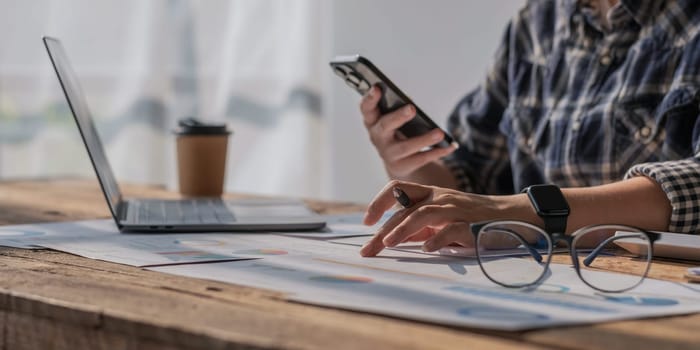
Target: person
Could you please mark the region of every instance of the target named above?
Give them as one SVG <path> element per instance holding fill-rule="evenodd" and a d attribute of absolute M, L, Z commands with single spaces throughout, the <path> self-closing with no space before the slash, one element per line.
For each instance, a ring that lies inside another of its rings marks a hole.
<path fill-rule="evenodd" d="M 521 189 L 534 184 L 558 184 L 570 208 L 566 233 L 591 224 L 622 224 L 647 229 L 700 234 L 700 33 L 700 2 L 691 0 L 613 0 L 576 1 L 532 0 L 509 23 L 485 82 L 461 100 L 448 119 L 448 130 L 459 143 L 459 147 L 425 149 L 444 137 L 440 129 L 409 140 L 397 134 L 397 129 L 415 115 L 415 107 L 410 105 L 382 116 L 377 106 L 382 91 L 374 86 L 359 103 L 364 123 L 392 181 L 369 204 L 364 221 L 370 226 L 397 203 L 392 192 L 399 188 L 408 196 L 412 206 L 397 211 L 359 251 L 364 256 L 375 256 L 384 249 L 408 241 L 423 242 L 423 251 L 433 251 L 450 244 L 474 246 L 469 223 L 498 219 L 520 220 L 543 227 L 543 222 Z"/>

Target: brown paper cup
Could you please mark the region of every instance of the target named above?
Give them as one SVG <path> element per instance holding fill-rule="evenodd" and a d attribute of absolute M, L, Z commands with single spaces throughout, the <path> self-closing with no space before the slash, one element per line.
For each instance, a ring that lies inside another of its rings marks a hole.
<path fill-rule="evenodd" d="M 181 194 L 188 196 L 221 196 L 223 192 L 225 175 L 228 135 L 225 134 L 221 135 L 177 135 L 177 149 L 179 184 Z"/>

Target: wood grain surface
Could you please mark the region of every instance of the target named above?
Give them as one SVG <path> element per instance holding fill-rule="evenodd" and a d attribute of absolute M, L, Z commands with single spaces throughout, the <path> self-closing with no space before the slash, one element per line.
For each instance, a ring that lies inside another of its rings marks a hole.
<path fill-rule="evenodd" d="M 283 295 L 275 292 L 205 280 L 194 279 L 147 271 L 134 267 L 88 259 L 50 250 L 25 250 L 0 247 L 0 317 L 2 328 L 0 343 L 3 349 L 255 349 L 282 348 L 305 349 L 452 349 L 460 348 L 507 349 L 553 348 L 558 349 L 700 349 L 700 314 L 521 332 L 487 332 L 470 329 L 446 327 L 394 318 L 306 305 L 286 301 Z M 108 218 L 108 209 L 96 182 L 79 179 L 0 181 L 0 224 L 10 224 L 102 218 Z M 683 272 L 688 265 L 681 262 L 655 261 L 650 274 L 654 277 L 681 281 Z M 172 198 L 178 196 L 159 187 L 133 185 L 122 188 L 127 195 Z M 363 205 L 309 201 L 312 207 L 323 213 L 337 213 L 361 210 Z"/>

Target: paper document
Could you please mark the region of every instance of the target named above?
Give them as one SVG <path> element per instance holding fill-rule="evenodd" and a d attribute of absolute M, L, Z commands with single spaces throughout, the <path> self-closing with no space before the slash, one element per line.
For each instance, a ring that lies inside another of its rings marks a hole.
<path fill-rule="evenodd" d="M 393 247 L 385 249 L 388 250 L 412 252 L 417 254 L 421 254 L 439 256 L 441 255 L 446 256 L 460 257 L 477 258 L 476 251 L 473 247 L 451 246 L 446 246 L 434 252 L 424 252 L 422 249 L 422 243 L 410 242 Z M 500 249 L 496 250 L 489 250 L 481 251 L 481 257 L 502 256 L 520 256 L 530 254 L 520 249 Z M 328 240 L 332 243 L 354 246 L 360 248 L 371 238 L 367 237 L 344 237 L 342 238 Z M 557 247 L 553 249 L 553 253 L 568 253 L 570 249 L 566 248 Z M 541 253 L 546 254 L 548 249 L 536 249 Z"/>
<path fill-rule="evenodd" d="M 252 258 L 247 255 L 238 255 L 220 250 L 210 249 L 210 245 L 217 245 L 221 243 L 216 234 L 208 235 L 146 234 L 116 234 L 118 235 L 66 237 L 53 237 L 37 238 L 33 240 L 33 244 L 89 258 L 142 267 L 175 264 L 239 260 Z"/>
<path fill-rule="evenodd" d="M 195 234 L 111 234 L 97 235 L 85 234 L 73 236 L 53 236 L 37 237 L 25 240 L 29 244 L 54 249 L 89 258 L 142 267 L 159 265 L 193 263 L 261 258 L 282 255 L 303 256 L 313 254 L 346 254 L 357 251 L 353 247 L 333 244 L 318 240 L 297 238 L 267 233 L 197 233 Z"/>
<path fill-rule="evenodd" d="M 631 293 L 617 294 L 601 294 L 584 285 L 570 266 L 553 264 L 551 277 L 535 290 L 517 290 L 500 287 L 487 280 L 473 259 L 458 259 L 445 257 L 417 256 L 404 252 L 390 251 L 377 258 L 297 256 L 279 256 L 269 259 L 209 264 L 157 267 L 152 270 L 187 276 L 270 289 L 288 293 L 290 299 L 307 303 L 389 315 L 441 324 L 503 330 L 516 330 L 589 323 L 654 316 L 700 312 L 700 286 L 654 280 L 648 280 Z M 607 278 L 614 279 L 616 274 L 608 274 Z M 513 258 L 512 264 L 518 264 L 517 258 Z"/>
<path fill-rule="evenodd" d="M 46 223 L 19 225 L 0 226 L 0 246 L 4 246 L 27 249 L 38 249 L 43 247 L 33 245 L 34 239 L 45 237 L 90 237 L 97 236 L 118 235 L 119 232 L 114 221 L 105 219 L 103 220 L 94 220 Z"/>
<path fill-rule="evenodd" d="M 551 273 L 543 283 L 535 289 L 524 290 L 503 288 L 489 281 L 482 273 L 475 258 L 421 252 L 419 244 L 407 244 L 395 249 L 384 250 L 377 258 L 362 258 L 358 250 L 370 237 L 351 237 L 328 239 L 313 239 L 266 233 L 120 234 L 109 220 L 66 223 L 12 226 L 0 227 L 0 244 L 32 248 L 42 246 L 91 258 L 150 268 L 157 271 L 275 290 L 286 293 L 291 300 L 313 304 L 388 315 L 441 324 L 503 330 L 516 330 L 700 312 L 700 286 L 647 279 L 631 292 L 620 294 L 602 294 L 585 285 L 570 266 L 551 264 Z M 519 271 L 520 258 L 515 256 L 504 260 L 505 271 Z M 597 279 L 615 281 L 620 274 L 588 271 L 600 275 Z M 356 221 L 345 224 L 359 225 Z M 360 230 L 358 226 L 350 231 Z"/>
<path fill-rule="evenodd" d="M 326 239 L 347 237 L 370 236 L 377 232 L 377 231 L 385 221 L 393 215 L 394 211 L 387 211 L 379 221 L 378 223 L 372 226 L 367 226 L 363 224 L 364 212 L 353 213 L 349 214 L 329 215 L 324 215 L 323 218 L 326 222 L 327 226 L 324 230 L 312 232 L 304 232 L 282 233 L 287 236 L 310 238 L 322 238 Z"/>

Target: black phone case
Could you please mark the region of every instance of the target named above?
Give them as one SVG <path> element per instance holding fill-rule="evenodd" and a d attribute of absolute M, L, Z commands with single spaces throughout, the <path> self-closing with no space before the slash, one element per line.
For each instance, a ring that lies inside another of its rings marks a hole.
<path fill-rule="evenodd" d="M 339 56 L 334 58 L 330 63 L 335 73 L 343 79 L 347 84 L 361 95 L 365 95 L 372 86 L 376 85 L 382 90 L 382 96 L 378 104 L 378 106 L 382 114 L 389 113 L 402 107 L 408 104 L 414 105 L 416 112 L 416 116 L 408 122 L 399 128 L 400 133 L 409 138 L 425 134 L 431 130 L 440 127 L 432 120 L 409 98 L 395 85 L 375 66 L 367 59 L 359 55 L 352 56 Z M 450 135 L 443 130 L 445 137 L 432 147 L 449 147 L 454 141 Z"/>

